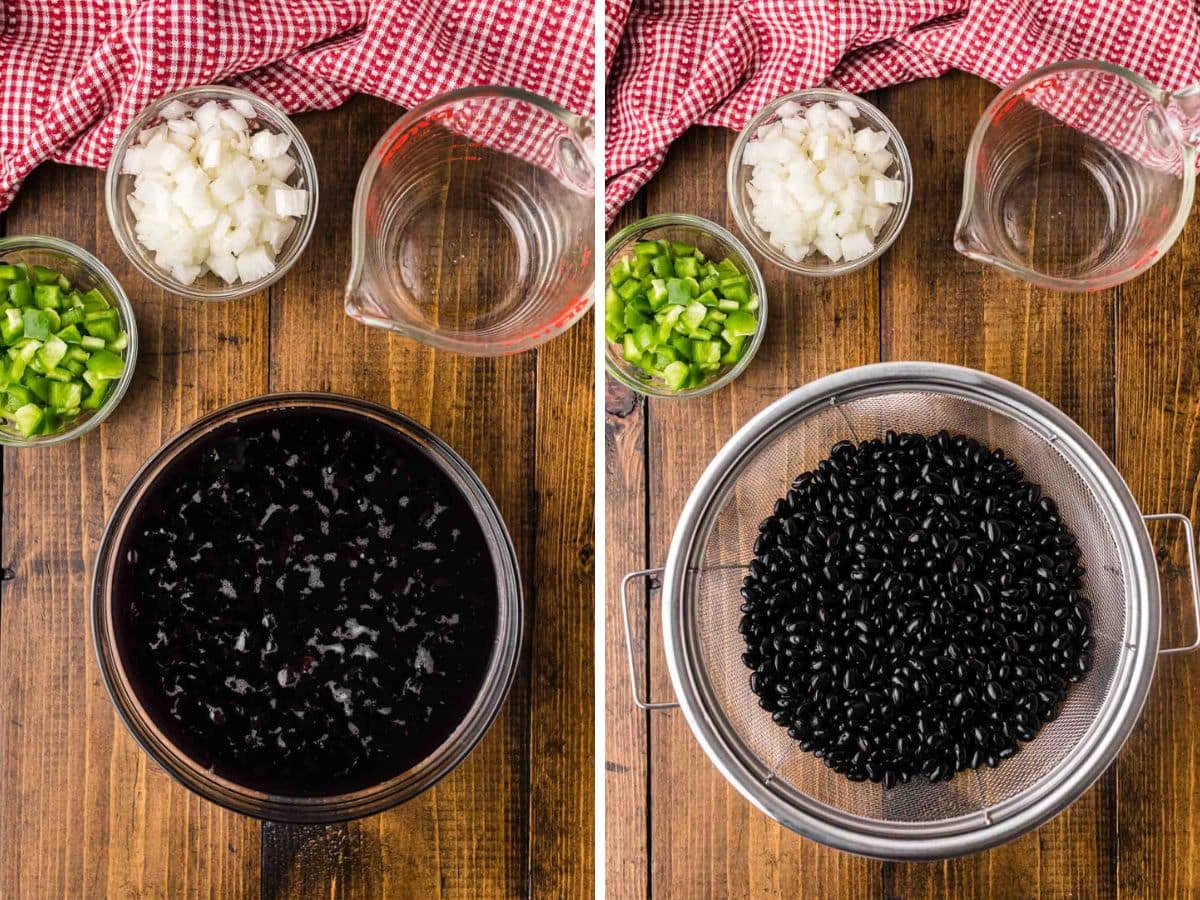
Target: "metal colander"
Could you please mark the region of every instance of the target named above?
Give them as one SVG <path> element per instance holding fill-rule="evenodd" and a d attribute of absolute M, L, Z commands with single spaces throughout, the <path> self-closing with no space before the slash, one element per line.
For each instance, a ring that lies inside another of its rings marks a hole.
<path fill-rule="evenodd" d="M 1065 808 L 1105 770 L 1130 732 L 1143 705 L 1159 649 L 1160 587 L 1152 546 L 1140 511 L 1113 464 L 1079 427 L 1051 405 L 1011 383 L 972 370 L 926 363 L 870 365 L 824 378 L 786 396 L 757 415 L 727 443 L 700 478 L 681 515 L 663 572 L 663 630 L 670 675 L 680 706 L 699 742 L 723 774 L 756 806 L 795 832 L 841 849 L 884 858 L 938 858 L 986 849 L 1038 826 Z M 1093 605 L 1093 666 L 1086 679 L 1071 688 L 1057 718 L 998 768 L 963 772 L 949 781 L 932 784 L 922 777 L 888 790 L 869 782 L 850 782 L 804 751 L 756 704 L 744 663 L 739 590 L 760 524 L 799 473 L 813 469 L 837 441 L 877 439 L 888 430 L 930 433 L 945 429 L 1002 449 L 1057 501 L 1062 517 L 1077 537 L 1086 571 L 1084 588 Z M 1190 522 L 1174 514 L 1187 528 L 1194 601 L 1196 577 Z"/>

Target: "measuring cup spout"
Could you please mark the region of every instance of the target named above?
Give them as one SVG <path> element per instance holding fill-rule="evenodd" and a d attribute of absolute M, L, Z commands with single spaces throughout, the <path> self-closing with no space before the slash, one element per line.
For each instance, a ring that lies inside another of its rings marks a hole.
<path fill-rule="evenodd" d="M 956 250 L 969 258 L 993 264 L 998 261 L 982 234 L 983 229 L 979 220 L 975 192 L 968 187 L 964 194 L 963 203 L 954 233 L 953 241 Z"/>
<path fill-rule="evenodd" d="M 345 289 L 344 298 L 344 308 L 347 314 L 361 321 L 366 308 L 376 305 L 365 288 L 366 278 L 366 244 L 365 209 L 366 203 L 365 190 L 369 185 L 360 182 L 356 198 L 352 226 L 352 250 L 351 269 Z"/>
<path fill-rule="evenodd" d="M 344 310 L 348 316 L 364 324 L 408 334 L 408 329 L 391 306 L 388 290 L 381 282 L 381 274 L 373 263 L 369 245 L 372 239 L 368 210 L 375 201 L 372 197 L 380 191 L 376 181 L 387 176 L 381 172 L 377 152 L 364 169 L 356 193 L 352 219 L 351 252 L 351 268 L 344 291 Z"/>
<path fill-rule="evenodd" d="M 346 285 L 344 297 L 344 310 L 351 318 L 368 325 L 395 330 L 399 329 L 372 289 L 370 274 L 362 254 L 354 253 L 351 272 Z"/>
<path fill-rule="evenodd" d="M 344 293 L 344 305 L 347 313 L 353 315 L 355 310 L 362 308 L 367 299 L 364 295 L 363 286 L 362 263 L 356 262 L 351 271 Z"/>
<path fill-rule="evenodd" d="M 586 194 L 594 192 L 594 161 L 595 157 L 594 136 L 594 123 L 592 119 L 564 110 L 560 117 L 566 128 L 565 135 L 557 138 L 558 144 L 556 151 L 558 173 L 566 185 L 576 191 Z"/>

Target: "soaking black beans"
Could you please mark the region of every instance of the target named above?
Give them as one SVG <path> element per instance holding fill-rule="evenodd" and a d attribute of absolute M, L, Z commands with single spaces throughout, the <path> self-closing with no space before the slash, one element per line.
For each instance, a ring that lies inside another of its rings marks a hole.
<path fill-rule="evenodd" d="M 464 495 L 410 440 L 365 416 L 299 407 L 252 414 L 216 429 L 183 452 L 153 483 L 137 508 L 120 549 L 113 611 L 120 651 L 139 697 L 158 727 L 200 764 L 235 782 L 287 796 L 340 794 L 384 781 L 426 758 L 461 722 L 482 684 L 497 632 L 497 592 L 494 571 L 482 531 Z"/>
<path fill-rule="evenodd" d="M 934 781 L 1009 758 L 1056 715 L 1070 685 L 1087 675 L 1091 657 L 1091 603 L 1081 594 L 1083 570 L 1076 540 L 1059 516 L 1056 504 L 1001 451 L 944 431 L 933 436 L 888 432 L 883 440 L 838 443 L 813 471 L 801 474 L 761 526 L 741 592 L 746 665 L 751 669 L 750 687 L 773 718 L 804 749 L 852 781 L 870 780 L 891 787 L 920 775 Z"/>

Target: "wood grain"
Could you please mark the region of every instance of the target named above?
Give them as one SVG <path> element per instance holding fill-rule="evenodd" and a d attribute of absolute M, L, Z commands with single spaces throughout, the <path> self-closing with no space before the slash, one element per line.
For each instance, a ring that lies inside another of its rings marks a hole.
<path fill-rule="evenodd" d="M 605 605 L 605 809 L 612 811 L 604 816 L 607 896 L 640 900 L 647 895 L 649 848 L 647 717 L 631 700 L 626 636 L 617 593 L 624 574 L 649 566 L 646 538 L 646 493 L 648 480 L 645 438 L 646 422 L 646 399 L 611 378 L 605 378 L 605 578 L 610 600 Z M 648 604 L 641 602 L 632 604 L 632 633 L 628 644 L 639 664 L 639 689 L 644 690 L 647 672 Z M 628 204 L 614 224 L 615 231 L 644 215 L 644 192 Z M 644 585 L 638 585 L 633 596 L 645 602 Z"/>
<path fill-rule="evenodd" d="M 1195 342 L 1200 330 L 1200 277 L 1200 210 L 1195 209 L 1176 248 L 1141 277 L 1121 287 L 1116 332 L 1118 350 L 1116 380 L 1118 434 L 1116 461 L 1145 513 L 1181 512 L 1196 522 L 1200 513 L 1200 367 Z M 1122 895 L 1200 896 L 1200 683 L 1200 653 L 1160 657 L 1143 715 L 1117 763 L 1118 887 Z M 1184 646 L 1196 637 L 1190 614 L 1185 550 L 1182 529 L 1172 522 L 1151 528 L 1163 576 L 1163 646 Z"/>
<path fill-rule="evenodd" d="M 927 359 L 976 367 L 1024 385 L 1064 410 L 1111 453 L 1115 447 L 1115 416 L 1113 390 L 1113 293 L 1063 295 L 1043 291 L 956 255 L 949 241 L 958 212 L 966 147 L 977 119 L 996 92 L 993 87 L 963 74 L 900 87 L 883 95 L 883 108 L 907 139 L 918 189 L 909 221 L 883 265 L 884 356 L 890 359 Z M 989 895 L 1001 890 L 1019 895 L 1112 895 L 1116 858 L 1114 777 L 1111 773 L 1061 816 L 1033 834 L 986 853 L 941 865 L 915 864 L 890 867 L 888 888 L 900 896 Z M 956 116 L 930 117 L 929 109 L 954 108 Z M 1040 240 L 1055 240 L 1048 232 Z"/>
<path fill-rule="evenodd" d="M 787 896 L 853 897 L 878 892 L 882 886 L 882 865 L 846 856 L 805 841 L 755 812 L 725 781 L 705 757 L 679 713 L 663 711 L 649 718 L 650 812 L 650 893 L 655 896 L 702 897 Z M 651 565 L 661 565 L 679 512 L 705 465 L 735 430 L 771 400 L 828 370 L 877 360 L 879 348 L 877 274 L 872 268 L 836 283 L 809 281 L 766 268 L 769 328 L 757 358 L 737 382 L 711 395 L 696 399 L 647 403 L 648 557 Z M 646 191 L 646 213 L 690 212 L 734 228 L 724 195 L 724 167 L 735 136 L 721 130 L 693 129 L 672 149 L 665 168 Z M 658 698 L 669 698 L 671 689 L 662 654 L 661 627 L 656 613 L 651 624 L 649 663 L 651 692 Z M 610 690 L 624 695 L 624 671 L 609 671 Z M 609 802 L 607 816 L 624 815 Z"/>
<path fill-rule="evenodd" d="M 363 100 L 349 105 L 350 122 L 314 114 L 297 118 L 311 146 L 338 147 L 320 161 L 320 179 L 327 201 L 311 247 L 272 299 L 272 390 L 314 387 L 385 403 L 434 430 L 466 459 L 493 495 L 512 535 L 522 573 L 531 571 L 532 558 L 535 355 L 476 360 L 444 353 L 350 320 L 342 311 L 342 278 L 328 279 L 329 260 L 349 260 L 351 198 L 358 173 L 371 147 L 400 111 L 379 102 Z M 301 886 L 313 881 L 312 866 L 327 870 L 327 882 L 336 896 L 363 897 L 397 893 L 436 896 L 513 896 L 524 891 L 527 876 L 528 680 L 523 670 L 491 732 L 461 766 L 431 790 L 393 811 L 343 826 L 356 849 L 352 854 L 302 853 L 292 861 L 290 876 L 280 878 L 283 896 L 303 897 Z M 470 235 L 455 235 L 471 258 L 487 260 L 487 247 L 473 247 Z M 267 868 L 289 868 L 285 860 L 268 859 Z M 465 282 L 458 288 L 469 292 L 473 285 Z"/>
<path fill-rule="evenodd" d="M 143 348 L 133 387 L 110 423 L 78 442 L 47 450 L 4 453 L 3 560 L 17 572 L 0 593 L 0 897 L 436 897 L 585 896 L 592 892 L 592 429 L 590 327 L 581 325 L 543 350 L 501 359 L 473 359 L 447 354 L 354 322 L 342 313 L 342 289 L 349 266 L 350 210 L 358 174 L 373 144 L 400 111 L 381 101 L 358 97 L 339 110 L 296 117 L 319 163 L 322 200 L 312 244 L 293 270 L 267 294 L 226 305 L 168 299 L 135 275 L 112 241 L 103 212 L 101 173 L 49 166 L 35 174 L 2 224 L 9 233 L 52 233 L 96 250 L 131 293 Z M 113 503 L 135 470 L 164 439 L 212 408 L 261 393 L 301 389 L 335 391 L 384 403 L 429 426 L 466 458 L 495 498 L 514 540 L 528 599 L 530 634 L 519 677 L 498 720 L 467 761 L 434 788 L 401 808 L 360 821 L 327 827 L 269 825 L 225 812 L 177 787 L 138 749 L 119 722 L 96 671 L 88 626 L 87 587 L 97 542 Z M 487 260 L 489 248 L 472 235 L 453 235 L 473 258 Z M 472 291 L 474 275 L 465 272 L 453 290 Z"/>
<path fill-rule="evenodd" d="M 95 252 L 125 286 L 136 311 L 141 346 L 136 375 L 127 397 L 108 421 L 82 439 L 50 448 L 4 452 L 3 559 L 17 574 L 0 592 L 0 849 L 0 897 L 252 897 L 258 895 L 259 825 L 192 796 L 149 761 L 119 722 L 96 667 L 89 626 L 90 570 L 108 514 L 128 480 L 160 443 L 202 413 L 266 390 L 267 298 L 261 295 L 226 304 L 203 304 L 168 298 L 139 277 L 117 249 L 104 216 L 99 173 L 47 166 L 35 173 L 4 220 L 8 234 L 43 233 L 63 237 Z"/>
<path fill-rule="evenodd" d="M 1193 346 L 1200 327 L 1195 270 L 1200 260 L 1200 214 L 1194 214 L 1177 247 L 1146 274 L 1116 291 L 1074 296 L 1041 291 L 956 255 L 950 242 L 960 200 L 961 177 L 971 130 L 996 89 L 970 76 L 953 75 L 882 91 L 877 101 L 904 134 L 914 165 L 917 190 L 905 230 L 878 267 L 837 282 L 793 280 L 768 266 L 769 336 L 745 376 L 708 399 L 646 404 L 648 443 L 609 441 L 605 471 L 626 481 L 606 489 L 609 521 L 623 524 L 606 535 L 609 558 L 636 559 L 643 537 L 615 503 L 640 496 L 631 479 L 644 470 L 649 510 L 649 564 L 661 563 L 679 510 L 698 474 L 732 431 L 770 400 L 814 377 L 879 358 L 937 360 L 980 368 L 1018 382 L 1050 400 L 1083 426 L 1117 462 L 1145 510 L 1200 514 L 1200 369 Z M 1033 834 L 984 854 L 942 863 L 871 863 L 803 841 L 752 810 L 710 766 L 684 722 L 667 712 L 650 718 L 647 758 L 652 802 L 645 818 L 652 845 L 641 860 L 632 841 L 608 846 L 608 881 L 624 886 L 648 877 L 651 895 L 698 897 L 856 896 L 927 897 L 1193 896 L 1200 892 L 1198 779 L 1200 746 L 1200 658 L 1176 657 L 1161 660 L 1145 714 L 1116 766 L 1063 814 Z M 672 148 L 666 166 L 642 194 L 648 212 L 691 212 L 729 224 L 722 185 L 731 135 L 693 128 Z M 1164 641 L 1190 641 L 1182 538 L 1173 525 L 1152 529 L 1164 567 Z M 610 788 L 605 815 L 626 835 L 638 806 Z M 627 689 L 625 669 L 615 669 L 609 651 L 609 729 Z M 657 632 L 652 629 L 650 660 L 655 694 L 669 692 Z M 616 583 L 609 575 L 609 617 L 616 608 Z M 1058 240 L 1044 221 L 1037 225 L 1039 239 Z"/>
<path fill-rule="evenodd" d="M 594 561 L 594 361 L 591 318 L 538 350 L 537 390 L 535 591 L 537 600 L 531 632 L 530 721 L 530 895 L 544 898 L 590 898 L 594 893 L 593 849 L 594 759 L 595 612 Z"/>

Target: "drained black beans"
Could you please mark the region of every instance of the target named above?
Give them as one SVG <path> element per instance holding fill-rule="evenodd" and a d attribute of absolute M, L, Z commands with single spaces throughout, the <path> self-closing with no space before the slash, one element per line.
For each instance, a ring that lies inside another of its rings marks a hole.
<path fill-rule="evenodd" d="M 1092 650 L 1091 603 L 1082 595 L 1080 553 L 1054 502 L 1002 451 L 943 431 L 934 436 L 888 432 L 883 440 L 838 443 L 814 470 L 801 474 L 761 526 L 741 592 L 746 663 L 758 701 L 801 747 L 853 781 L 871 780 L 891 787 L 919 775 L 936 781 L 1011 757 L 1056 715 L 1069 687 L 1088 673 Z"/>

